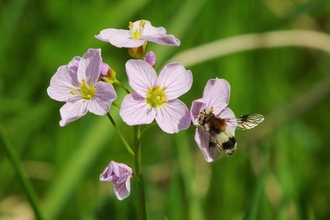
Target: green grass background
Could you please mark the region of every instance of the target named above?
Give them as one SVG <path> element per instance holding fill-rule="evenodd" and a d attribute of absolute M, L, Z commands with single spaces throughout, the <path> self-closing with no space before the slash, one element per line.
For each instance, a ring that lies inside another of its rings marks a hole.
<path fill-rule="evenodd" d="M 210 42 L 248 34 L 287 30 L 307 30 L 330 34 L 330 2 L 326 0 L 233 0 L 211 1 L 204 0 L 168 1 L 134 0 L 94 1 L 6 0 L 0 2 L 0 121 L 35 189 L 44 213 L 47 219 L 137 219 L 137 183 L 133 178 L 131 196 L 119 202 L 114 195 L 112 185 L 99 182 L 99 175 L 111 160 L 134 165 L 133 159 L 128 153 L 106 116 L 99 117 L 90 113 L 63 128 L 59 126 L 59 109 L 63 104 L 50 99 L 46 92 L 50 79 L 60 65 L 66 64 L 75 56 L 81 56 L 90 48 L 102 48 L 103 60 L 115 68 L 119 80 L 128 86 L 124 65 L 129 58 L 127 50 L 116 48 L 93 37 L 102 30 L 109 27 L 126 29 L 129 21 L 144 19 L 151 21 L 154 26 L 162 26 L 181 40 L 181 47 L 167 47 L 150 43 L 148 49 L 156 52 L 159 70 L 176 54 Z M 185 66 L 193 72 L 194 82 L 191 90 L 180 98 L 190 107 L 193 100 L 201 97 L 207 80 L 215 77 L 227 79 L 231 85 L 232 92 L 229 106 L 237 115 L 256 112 L 265 115 L 265 121 L 255 129 L 246 131 L 236 131 L 238 149 L 232 157 L 222 156 L 213 163 L 206 163 L 194 140 L 194 127 L 173 135 L 163 133 L 156 124 L 142 139 L 142 164 L 145 181 L 148 219 L 326 219 L 330 219 L 330 134 L 330 96 L 330 61 L 328 52 L 302 46 L 298 47 L 289 45 L 285 47 L 261 48 L 222 55 L 204 62 Z M 8 219 L 14 215 L 20 215 L 33 220 L 33 212 L 29 205 L 23 187 L 2 145 L 0 148 L 0 219 Z M 110 111 L 129 142 L 133 144 L 133 129 L 120 120 L 117 108 L 112 107 Z M 119 104 L 126 93 L 116 87 Z M 311 38 L 308 42 L 313 43 L 319 40 Z M 329 48 L 329 41 L 323 46 Z"/>

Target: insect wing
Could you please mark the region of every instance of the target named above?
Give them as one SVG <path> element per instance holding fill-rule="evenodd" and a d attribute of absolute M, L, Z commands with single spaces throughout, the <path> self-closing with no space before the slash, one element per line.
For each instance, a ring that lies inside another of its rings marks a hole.
<path fill-rule="evenodd" d="M 244 130 L 247 129 L 251 129 L 258 125 L 259 124 L 264 120 L 264 116 L 260 114 L 245 114 L 247 115 L 243 115 L 236 117 L 237 123 L 237 128 L 240 129 Z"/>
<path fill-rule="evenodd" d="M 211 135 L 210 134 L 209 147 L 209 153 L 210 157 L 214 160 L 220 155 L 221 150 L 219 144 L 217 142 L 216 138 Z"/>

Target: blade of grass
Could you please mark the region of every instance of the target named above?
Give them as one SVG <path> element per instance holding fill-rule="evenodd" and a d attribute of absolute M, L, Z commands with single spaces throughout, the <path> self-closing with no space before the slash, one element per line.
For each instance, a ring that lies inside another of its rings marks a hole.
<path fill-rule="evenodd" d="M 259 177 L 250 205 L 246 213 L 245 212 L 244 220 L 252 220 L 257 219 L 258 211 L 264 190 L 266 181 L 268 174 L 267 170 L 265 169 L 261 174 Z"/>
<path fill-rule="evenodd" d="M 305 47 L 319 50 L 330 53 L 330 36 L 321 32 L 311 31 L 295 30 L 293 31 L 275 31 L 259 34 L 251 34 L 241 35 L 219 40 L 196 47 L 182 52 L 172 57 L 168 62 L 180 62 L 186 67 L 198 64 L 221 56 L 225 56 L 234 53 L 262 48 L 288 47 L 290 46 Z"/>
<path fill-rule="evenodd" d="M 14 147 L 10 141 L 7 137 L 3 128 L 1 124 L 0 125 L 0 145 L 2 145 L 7 153 L 10 160 L 11 160 L 12 164 L 16 171 L 26 193 L 28 197 L 28 199 L 34 211 L 36 218 L 40 220 L 45 219 L 41 211 L 38 199 L 35 191 L 26 173 L 14 148 Z"/>

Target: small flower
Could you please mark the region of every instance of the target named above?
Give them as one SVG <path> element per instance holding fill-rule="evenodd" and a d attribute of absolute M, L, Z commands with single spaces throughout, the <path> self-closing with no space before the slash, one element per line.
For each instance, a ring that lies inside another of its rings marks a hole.
<path fill-rule="evenodd" d="M 151 51 L 149 52 L 148 52 L 144 58 L 144 62 L 145 61 L 150 64 L 154 69 L 155 67 L 157 62 L 155 54 Z"/>
<path fill-rule="evenodd" d="M 133 172 L 131 168 L 127 165 L 122 163 L 118 163 L 113 161 L 111 161 L 109 165 L 108 165 L 100 176 L 100 181 L 105 182 L 112 182 L 113 184 L 115 195 L 117 196 L 118 200 L 122 200 L 129 196 L 130 192 L 130 180 L 133 176 Z"/>
<path fill-rule="evenodd" d="M 215 116 L 222 118 L 235 118 L 234 114 L 230 108 L 226 108 L 229 102 L 230 94 L 230 87 L 229 83 L 225 80 L 216 78 L 208 81 L 204 89 L 203 97 L 197 100 L 193 101 L 190 111 L 191 115 L 192 123 L 196 126 L 195 135 L 195 140 L 198 146 L 202 152 L 206 161 L 209 162 L 213 161 L 213 159 L 209 153 L 209 146 L 210 134 L 206 132 L 199 128 L 200 124 L 198 122 L 199 116 L 202 111 L 208 111 L 212 110 Z M 234 135 L 237 124 L 232 121 L 226 123 L 228 128 L 232 133 Z"/>
<path fill-rule="evenodd" d="M 129 80 L 129 85 L 136 91 L 124 97 L 119 114 L 128 125 L 150 124 L 155 119 L 162 130 L 168 133 L 175 133 L 181 130 L 187 129 L 190 125 L 190 117 L 189 112 L 185 104 L 179 100 L 177 98 L 188 91 L 191 87 L 192 83 L 192 75 L 191 71 L 187 70 L 179 63 L 172 63 L 168 64 L 163 68 L 158 77 L 152 66 L 143 60 L 129 60 L 126 64 L 126 70 Z"/>
<path fill-rule="evenodd" d="M 166 35 L 166 30 L 162 27 L 157 28 L 152 26 L 150 22 L 146 20 L 138 20 L 133 23 L 129 21 L 129 30 L 115 29 L 111 28 L 102 30 L 99 35 L 94 36 L 98 39 L 105 42 L 108 42 L 113 45 L 120 48 L 124 47 L 125 48 L 135 48 L 139 47 L 143 45 L 145 41 L 148 41 L 163 45 L 178 46 L 180 45 L 180 41 L 172 35 Z"/>
<path fill-rule="evenodd" d="M 130 55 L 134 58 L 141 58 L 145 52 L 147 45 L 147 41 L 153 42 L 158 44 L 172 46 L 180 46 L 180 41 L 172 35 L 167 35 L 165 28 L 161 27 L 156 28 L 152 26 L 150 22 L 146 20 L 139 20 L 134 22 L 129 22 L 129 30 L 117 29 L 110 28 L 102 30 L 99 35 L 95 35 L 96 38 L 104 42 L 108 42 L 114 46 L 121 48 L 129 48 Z"/>
<path fill-rule="evenodd" d="M 104 115 L 109 111 L 111 104 L 116 98 L 117 96 L 113 87 L 111 84 L 97 81 L 100 75 L 100 70 L 102 61 L 100 49 L 89 49 L 82 58 L 76 57 L 67 65 L 59 67 L 57 71 L 51 79 L 50 84 L 47 90 L 48 95 L 53 99 L 62 102 L 66 102 L 60 110 L 61 117 L 60 126 L 64 126 L 71 122 L 76 120 L 85 115 L 89 111 L 97 115 Z"/>

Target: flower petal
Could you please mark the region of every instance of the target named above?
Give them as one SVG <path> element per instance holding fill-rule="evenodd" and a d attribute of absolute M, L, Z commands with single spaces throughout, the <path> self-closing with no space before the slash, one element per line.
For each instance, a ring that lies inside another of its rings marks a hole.
<path fill-rule="evenodd" d="M 144 41 L 145 40 L 135 40 L 130 38 L 130 34 L 129 30 L 118 29 L 114 29 L 110 28 L 109 29 L 105 29 L 101 31 L 99 35 L 95 35 L 96 38 L 102 41 L 107 42 L 108 42 L 114 46 L 115 46 L 119 48 L 125 47 L 123 48 L 134 48 L 143 45 Z"/>
<path fill-rule="evenodd" d="M 196 128 L 195 133 L 195 140 L 199 148 L 204 156 L 204 157 L 207 162 L 212 162 L 213 160 L 209 153 L 209 146 L 210 134 L 206 132 L 205 132 L 199 128 Z"/>
<path fill-rule="evenodd" d="M 93 98 L 89 102 L 88 107 L 88 111 L 89 111 L 97 115 L 105 115 L 109 110 L 112 103 L 117 97 L 116 93 L 112 85 L 108 83 L 104 82 L 97 82 L 95 86 L 97 92 Z"/>
<path fill-rule="evenodd" d="M 235 130 L 237 126 L 237 122 L 236 117 L 233 112 L 230 108 L 225 108 L 223 111 L 222 110 L 218 116 L 221 118 L 227 119 L 231 119 L 227 122 L 226 121 L 227 127 L 230 131 L 231 131 L 234 136 L 235 134 Z"/>
<path fill-rule="evenodd" d="M 135 48 L 139 47 L 143 45 L 145 41 L 141 39 L 139 40 L 131 39 L 130 35 L 128 30 L 117 30 L 117 34 L 112 36 L 108 38 L 109 43 L 119 48 Z"/>
<path fill-rule="evenodd" d="M 198 120 L 200 112 L 204 110 L 205 109 L 208 102 L 209 102 L 208 99 L 204 98 L 200 98 L 202 99 L 194 100 L 190 109 L 190 113 L 192 122 L 195 126 L 199 126 Z"/>
<path fill-rule="evenodd" d="M 105 42 L 109 42 L 109 38 L 113 36 L 114 35 L 118 34 L 118 30 L 113 28 L 108 28 L 103 30 L 99 33 L 101 34 L 95 35 L 95 39 L 96 38 L 100 40 Z M 129 35 L 129 31 L 126 30 L 127 33 L 128 31 L 128 37 Z M 123 29 L 122 31 L 124 31 Z"/>
<path fill-rule="evenodd" d="M 146 62 L 142 60 L 130 60 L 126 62 L 126 72 L 128 76 L 130 86 L 140 95 L 145 98 L 147 93 L 150 88 L 154 87 L 157 80 L 157 75 L 154 69 L 151 65 Z"/>
<path fill-rule="evenodd" d="M 88 49 L 88 50 L 84 55 L 79 62 L 78 70 L 77 72 L 77 76 L 80 83 L 84 79 L 88 82 L 86 83 L 92 84 L 92 85 L 96 83 L 99 77 L 102 60 L 101 55 L 101 50 L 99 49 Z"/>
<path fill-rule="evenodd" d="M 180 132 L 178 131 L 183 130 L 188 129 L 191 123 L 191 120 L 188 108 L 186 106 L 182 101 L 176 99 L 168 102 L 163 106 L 159 108 L 155 109 L 157 110 L 156 120 L 160 128 L 164 131 L 170 134 Z"/>
<path fill-rule="evenodd" d="M 66 103 L 66 104 L 61 107 L 60 112 L 62 118 L 60 122 L 60 126 L 64 126 L 71 122 L 76 120 L 83 116 L 87 113 L 87 107 L 88 101 L 83 100 L 79 97 L 75 97 L 71 99 Z"/>
<path fill-rule="evenodd" d="M 165 66 L 161 71 L 158 77 L 156 84 L 160 86 L 162 88 L 166 87 L 165 93 L 168 100 L 172 100 L 177 98 L 188 91 L 191 88 L 193 79 L 192 80 L 192 75 L 191 71 L 185 69 L 183 65 L 179 63 L 170 63 Z"/>
<path fill-rule="evenodd" d="M 143 20 L 143 22 L 145 22 L 143 33 L 143 37 L 145 35 L 153 35 L 162 34 L 166 34 L 166 32 L 165 28 L 161 27 L 156 27 L 152 26 L 151 22 L 147 20 Z M 140 20 L 133 22 L 133 24 L 135 29 L 139 29 L 140 28 L 140 24 L 141 20 Z"/>
<path fill-rule="evenodd" d="M 114 176 L 112 175 L 114 171 L 113 170 L 115 169 L 116 163 L 112 161 L 110 163 L 104 170 L 100 175 L 100 181 L 103 182 L 110 182 L 114 181 Z"/>
<path fill-rule="evenodd" d="M 75 56 L 69 63 L 67 66 L 67 68 L 68 68 L 74 71 L 75 72 L 77 72 L 78 68 L 79 62 L 81 59 L 81 57 L 77 56 Z"/>
<path fill-rule="evenodd" d="M 181 44 L 180 40 L 176 38 L 172 35 L 169 35 L 160 34 L 156 35 L 144 35 L 139 39 L 156 43 L 161 45 L 174 46 L 179 46 Z"/>
<path fill-rule="evenodd" d="M 73 70 L 69 69 L 65 66 L 61 66 L 53 76 L 50 81 L 50 85 L 47 90 L 48 95 L 53 99 L 59 101 L 66 101 L 73 97 L 74 95 L 70 93 L 70 89 L 77 87 L 79 83 L 77 79 L 77 75 L 76 74 Z"/>
<path fill-rule="evenodd" d="M 156 113 L 155 109 L 151 108 L 149 108 L 144 98 L 134 91 L 133 93 L 126 95 L 121 105 L 120 111 L 120 115 L 125 122 L 129 125 L 149 124 L 154 120 Z"/>
<path fill-rule="evenodd" d="M 212 79 L 208 81 L 204 89 L 203 96 L 204 97 L 202 98 L 207 97 L 210 101 L 207 106 L 208 107 L 207 111 L 208 110 L 212 107 L 214 108 L 214 114 L 218 114 L 228 105 L 230 96 L 230 87 L 229 83 L 225 80 L 216 78 L 217 79 Z"/>
<path fill-rule="evenodd" d="M 166 29 L 162 27 L 156 27 L 152 26 L 150 22 L 146 20 L 142 20 L 145 22 L 143 34 L 140 38 L 141 40 L 145 40 L 163 45 L 167 45 L 178 46 L 180 45 L 180 41 L 172 35 L 166 35 Z M 137 28 L 139 27 L 140 21 L 141 20 L 134 22 L 134 27 Z"/>
<path fill-rule="evenodd" d="M 122 200 L 126 198 L 130 195 L 130 181 L 129 177 L 126 181 L 120 184 L 115 184 L 115 183 L 113 184 L 114 188 L 114 191 L 116 196 L 118 200 Z"/>

